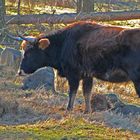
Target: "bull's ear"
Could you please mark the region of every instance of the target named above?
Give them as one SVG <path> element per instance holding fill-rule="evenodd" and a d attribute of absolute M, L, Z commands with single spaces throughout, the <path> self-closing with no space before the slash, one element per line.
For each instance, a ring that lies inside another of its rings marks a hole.
<path fill-rule="evenodd" d="M 28 42 L 27 44 L 27 41 L 23 40 L 25 41 L 22 41 L 20 48 L 22 50 L 26 50 Z"/>
<path fill-rule="evenodd" d="M 47 38 L 42 38 L 44 39 L 40 39 L 39 42 L 39 48 L 43 50 L 45 50 L 48 46 L 49 48 L 50 42 Z"/>

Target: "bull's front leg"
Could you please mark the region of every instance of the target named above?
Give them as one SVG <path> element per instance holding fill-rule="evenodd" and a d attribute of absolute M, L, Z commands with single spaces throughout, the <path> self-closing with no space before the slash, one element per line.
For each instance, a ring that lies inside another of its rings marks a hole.
<path fill-rule="evenodd" d="M 93 81 L 93 78 L 91 77 L 87 77 L 83 78 L 83 93 L 85 100 L 85 113 L 90 113 L 91 111 L 91 102 L 90 101 L 91 97 L 91 93 Z"/>
<path fill-rule="evenodd" d="M 135 88 L 137 94 L 140 99 L 140 80 L 138 81 L 133 81 Z"/>
<path fill-rule="evenodd" d="M 73 109 L 74 101 L 76 96 L 77 90 L 79 86 L 79 78 L 75 77 L 71 77 L 68 79 L 69 87 L 69 100 L 67 110 L 70 111 Z"/>

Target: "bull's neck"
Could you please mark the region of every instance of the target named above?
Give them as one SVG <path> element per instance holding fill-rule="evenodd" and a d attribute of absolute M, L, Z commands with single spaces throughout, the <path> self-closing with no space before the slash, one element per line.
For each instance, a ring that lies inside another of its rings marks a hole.
<path fill-rule="evenodd" d="M 60 65 L 61 52 L 63 45 L 64 40 L 65 42 L 66 33 L 61 31 L 61 30 L 53 34 L 51 34 L 45 37 L 49 39 L 51 45 L 46 49 L 46 53 L 47 57 L 46 59 L 50 58 L 49 59 L 48 61 L 47 59 L 47 65 L 57 69 L 59 70 L 61 66 Z"/>

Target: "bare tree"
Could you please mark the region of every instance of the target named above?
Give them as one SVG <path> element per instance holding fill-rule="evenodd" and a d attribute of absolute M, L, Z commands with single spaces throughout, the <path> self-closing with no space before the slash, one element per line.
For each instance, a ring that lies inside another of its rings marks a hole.
<path fill-rule="evenodd" d="M 0 20 L 1 18 L 0 23 L 0 44 L 2 42 L 5 35 L 5 25 L 4 16 L 6 12 L 5 9 L 5 0 L 0 0 Z"/>
<path fill-rule="evenodd" d="M 93 11 L 93 0 L 83 0 L 83 6 L 82 10 L 83 12 L 87 12 L 88 13 Z"/>
<path fill-rule="evenodd" d="M 21 0 L 18 0 L 18 7 L 17 14 L 20 15 L 20 10 Z"/>
<path fill-rule="evenodd" d="M 82 0 L 77 0 L 77 13 L 79 13 L 82 9 Z"/>

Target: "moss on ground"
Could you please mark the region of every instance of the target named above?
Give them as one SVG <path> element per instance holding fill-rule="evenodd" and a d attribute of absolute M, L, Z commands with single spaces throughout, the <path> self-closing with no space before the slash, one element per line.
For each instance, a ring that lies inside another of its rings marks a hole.
<path fill-rule="evenodd" d="M 0 129 L 0 139 L 8 139 L 17 140 L 21 139 L 28 140 L 58 140 L 60 139 L 67 140 L 71 139 L 76 140 L 82 139 L 84 140 L 89 139 L 93 140 L 92 139 L 96 140 L 97 139 L 112 140 L 133 139 L 137 140 L 140 139 L 140 135 L 127 131 L 117 129 L 107 128 L 105 126 L 97 124 L 92 124 L 88 123 L 83 119 L 79 117 L 77 118 L 68 117 L 62 121 L 50 120 L 43 122 L 39 122 L 33 125 L 25 124 L 27 125 L 9 126 L 1 126 Z"/>

